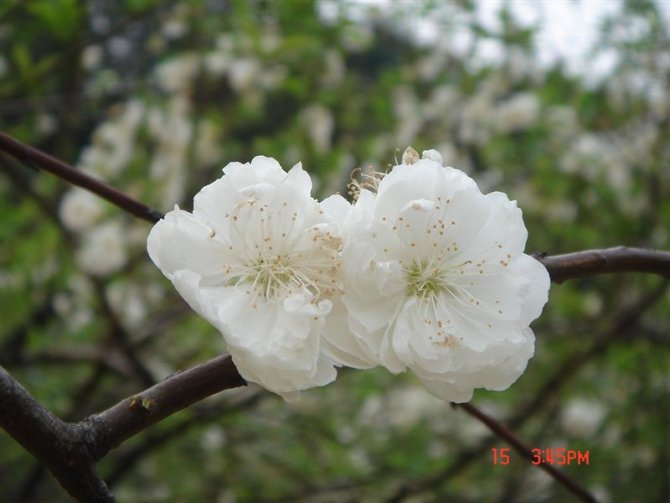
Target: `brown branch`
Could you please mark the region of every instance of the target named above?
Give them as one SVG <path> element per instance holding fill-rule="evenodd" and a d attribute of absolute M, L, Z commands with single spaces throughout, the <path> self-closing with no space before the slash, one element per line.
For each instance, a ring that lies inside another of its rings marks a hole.
<path fill-rule="evenodd" d="M 224 390 L 241 386 L 246 384 L 233 364 L 230 356 L 222 355 L 186 371 L 176 373 L 165 380 L 138 394 L 125 399 L 101 414 L 94 415 L 78 423 L 65 423 L 53 415 L 25 390 L 4 368 L 0 367 L 0 425 L 23 447 L 45 465 L 71 495 L 80 501 L 101 502 L 115 501 L 113 497 L 94 469 L 94 463 L 123 441 L 167 417 L 207 397 Z"/>
<path fill-rule="evenodd" d="M 89 175 L 39 150 L 24 144 L 0 131 L 0 150 L 31 166 L 37 167 L 53 174 L 72 184 L 88 190 L 107 200 L 127 212 L 141 219 L 154 223 L 163 218 L 163 214 L 147 206 L 124 193 Z"/>
<path fill-rule="evenodd" d="M 121 454 L 115 461 L 115 466 L 109 474 L 105 476 L 105 480 L 109 487 L 114 487 L 126 473 L 130 472 L 143 457 L 160 448 L 170 440 L 196 426 L 201 426 L 226 416 L 254 406 L 270 395 L 258 389 L 240 401 L 235 403 L 227 402 L 223 404 L 219 402 L 197 404 L 191 410 L 191 415 L 163 430 L 143 436 L 142 441 L 135 444 L 129 449 Z"/>
<path fill-rule="evenodd" d="M 90 417 L 84 421 L 88 426 L 89 430 L 90 447 L 96 460 L 100 459 L 110 450 L 141 431 L 182 409 L 221 391 L 245 385 L 244 379 L 240 376 L 229 355 L 221 355 L 191 369 L 174 374 L 163 381 L 140 393 L 127 398 L 102 413 Z"/>
<path fill-rule="evenodd" d="M 46 466 L 69 494 L 80 501 L 101 502 L 114 502 L 114 497 L 94 469 L 94 460 L 86 444 L 87 435 L 82 426 L 63 422 L 52 414 L 24 389 L 4 368 L 0 366 L 0 424 L 18 443 Z"/>
<path fill-rule="evenodd" d="M 507 442 L 522 456 L 530 461 L 534 459 L 532 450 L 527 446 L 510 430 L 492 418 L 481 411 L 470 403 L 460 403 L 455 405 L 477 419 L 484 424 L 498 437 L 503 439 Z M 546 471 L 551 476 L 583 501 L 591 503 L 597 503 L 596 499 L 575 481 L 571 478 L 551 465 L 546 463 L 539 463 L 538 467 Z"/>
<path fill-rule="evenodd" d="M 667 278 L 670 277 L 670 252 L 620 246 L 612 248 L 588 250 L 559 255 L 547 256 L 533 256 L 546 267 L 549 272 L 552 281 L 559 284 L 567 280 L 600 274 L 619 272 L 640 272 L 657 274 Z"/>
<path fill-rule="evenodd" d="M 62 419 L 67 422 L 71 422 L 81 417 L 82 411 L 87 407 L 90 400 L 93 395 L 98 388 L 105 375 L 106 368 L 101 364 L 96 364 L 89 376 L 72 392 L 72 399 Z M 19 485 L 18 493 L 10 499 L 13 501 L 35 501 L 39 488 L 41 482 L 48 471 L 45 465 L 38 462 L 30 470 L 28 475 Z"/>

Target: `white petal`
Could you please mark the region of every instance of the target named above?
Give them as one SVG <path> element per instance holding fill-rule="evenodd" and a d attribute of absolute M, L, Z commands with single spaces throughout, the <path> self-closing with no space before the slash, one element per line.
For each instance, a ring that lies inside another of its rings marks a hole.
<path fill-rule="evenodd" d="M 339 223 L 343 223 L 352 210 L 352 205 L 338 193 L 330 196 L 322 201 L 321 202 L 322 207 L 332 219 Z"/>
<path fill-rule="evenodd" d="M 229 254 L 225 245 L 213 236 L 212 229 L 196 219 L 188 212 L 177 209 L 167 213 L 164 218 L 153 227 L 147 239 L 147 246 L 148 254 L 154 262 L 169 279 L 177 270 L 188 269 L 195 272 L 201 276 L 221 275 L 223 271 L 223 265 L 234 260 Z"/>
<path fill-rule="evenodd" d="M 547 303 L 550 284 L 550 278 L 547 269 L 537 260 L 527 255 L 520 255 L 511 265 L 511 269 L 510 274 L 516 274 L 526 279 L 526 283 L 521 293 L 522 298 L 524 302 L 519 323 L 528 324 L 533 320 L 539 317 L 545 304 Z"/>
<path fill-rule="evenodd" d="M 347 319 L 347 312 L 341 301 L 336 301 L 331 312 L 326 319 L 323 335 L 321 351 L 329 358 L 338 365 L 342 365 L 360 369 L 371 368 L 379 364 L 377 360 L 369 347 L 363 343 L 361 338 L 356 335 L 349 327 Z"/>
<path fill-rule="evenodd" d="M 297 369 L 289 367 L 275 367 L 273 359 L 257 355 L 256 353 L 237 349 L 233 347 L 231 353 L 237 369 L 246 380 L 257 383 L 267 389 L 276 393 L 287 394 L 317 386 L 323 386 L 335 380 L 337 372 L 331 362 L 324 358 L 320 358 L 314 362 L 314 365 L 307 369 Z"/>
<path fill-rule="evenodd" d="M 446 374 L 442 376 L 434 375 L 421 375 L 415 369 L 415 374 L 430 393 L 443 400 L 456 403 L 462 403 L 470 401 L 473 395 L 474 387 L 461 384 L 462 379 L 459 374 L 451 375 Z"/>
<path fill-rule="evenodd" d="M 228 181 L 235 190 L 239 190 L 247 186 L 264 182 L 276 185 L 286 178 L 286 173 L 275 159 L 263 156 L 256 156 L 248 163 L 231 162 L 223 168 L 224 177 L 222 179 Z"/>
<path fill-rule="evenodd" d="M 479 225 L 479 232 L 475 241 L 463 251 L 462 257 L 481 263 L 485 261 L 485 269 L 506 267 L 510 260 L 522 254 L 527 240 L 527 231 L 523 223 L 521 210 L 517 206 L 515 201 L 510 201 L 504 193 L 494 192 L 483 197 L 479 204 L 490 209 L 487 221 Z"/>
<path fill-rule="evenodd" d="M 429 149 L 431 150 L 426 150 L 422 152 L 422 158 L 432 160 L 436 162 L 441 166 L 442 166 L 443 162 L 443 158 L 439 151 L 438 151 L 434 149 Z"/>
<path fill-rule="evenodd" d="M 500 391 L 506 389 L 510 386 L 522 375 L 526 368 L 529 360 L 534 355 L 534 337 L 531 330 L 527 328 L 527 332 L 530 336 L 526 342 L 522 344 L 514 345 L 516 350 L 503 360 L 495 365 L 488 366 L 477 373 L 477 386 L 492 390 Z"/>

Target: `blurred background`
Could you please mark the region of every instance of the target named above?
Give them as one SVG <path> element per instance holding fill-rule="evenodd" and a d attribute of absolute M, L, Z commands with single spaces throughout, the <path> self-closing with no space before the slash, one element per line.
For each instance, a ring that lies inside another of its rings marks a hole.
<path fill-rule="evenodd" d="M 619 245 L 667 249 L 670 218 L 670 9 L 667 0 L 422 1 L 250 0 L 1 0 L 0 5 L 0 129 L 99 178 L 162 211 L 191 207 L 193 195 L 230 161 L 247 161 L 259 153 L 277 158 L 286 169 L 300 160 L 313 177 L 317 197 L 344 191 L 354 168 L 386 170 L 407 146 L 439 149 L 446 163 L 470 173 L 485 191 L 502 190 L 518 201 L 529 229 L 528 252 L 558 253 Z M 335 384 L 306 392 L 296 405 L 254 387 L 224 392 L 172 417 L 111 451 L 98 468 L 120 501 L 313 502 L 379 501 L 570 502 L 571 494 L 512 451 L 509 466 L 493 465 L 491 448 L 507 447 L 473 418 L 430 396 L 412 377 L 377 371 L 343 371 Z M 170 375 L 226 351 L 221 335 L 187 308 L 145 253 L 150 225 L 48 174 L 37 172 L 0 152 L 0 363 L 52 411 L 64 419 L 79 420 Z M 534 323 L 537 353 L 518 382 L 505 392 L 476 391 L 472 403 L 510 426 L 530 447 L 560 447 L 589 453 L 590 463 L 560 467 L 604 502 L 670 502 L 670 303 L 660 278 L 623 274 L 554 284 L 542 317 Z M 0 502 L 69 501 L 53 479 L 4 432 L 0 432 Z"/>

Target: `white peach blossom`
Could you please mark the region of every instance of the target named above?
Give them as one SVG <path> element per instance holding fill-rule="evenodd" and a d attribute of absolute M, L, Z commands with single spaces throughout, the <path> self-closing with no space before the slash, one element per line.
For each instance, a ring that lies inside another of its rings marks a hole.
<path fill-rule="evenodd" d="M 193 309 L 208 320 L 222 333 L 239 372 L 247 380 L 283 395 L 332 382 L 336 376 L 334 362 L 321 351 L 321 341 L 326 320 L 339 293 L 338 276 L 341 243 L 336 224 L 321 204 L 311 197 L 311 179 L 299 164 L 286 173 L 275 159 L 259 156 L 247 164 L 231 163 L 224 168 L 222 178 L 205 187 L 195 196 L 193 214 L 176 207 L 154 226 L 148 238 L 148 254 Z"/>
<path fill-rule="evenodd" d="M 538 317 L 547 299 L 550 278 L 546 270 L 538 261 L 523 253 L 527 234 L 518 205 L 502 193 L 482 194 L 473 180 L 460 170 L 443 166 L 438 152 L 430 150 L 414 163 L 395 166 L 379 183 L 376 194 L 366 189 L 361 190 L 355 205 L 343 220 L 343 299 L 352 333 L 343 332 L 336 342 L 341 351 L 339 360 L 347 365 L 346 352 L 358 361 L 377 362 L 396 374 L 410 368 L 432 393 L 445 400 L 461 402 L 470 400 L 474 388 L 505 389 L 521 375 L 534 351 L 534 335 L 528 324 Z"/>

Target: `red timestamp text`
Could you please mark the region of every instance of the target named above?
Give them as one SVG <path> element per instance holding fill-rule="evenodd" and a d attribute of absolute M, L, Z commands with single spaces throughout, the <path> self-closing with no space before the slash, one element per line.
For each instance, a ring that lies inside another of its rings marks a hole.
<path fill-rule="evenodd" d="M 531 464 L 536 465 L 544 464 L 555 465 L 589 465 L 590 459 L 590 454 L 588 450 L 583 451 L 579 450 L 562 448 L 535 448 L 531 449 Z M 510 462 L 510 448 L 491 448 L 492 458 L 492 464 L 497 465 L 508 465 Z"/>

